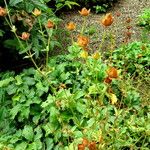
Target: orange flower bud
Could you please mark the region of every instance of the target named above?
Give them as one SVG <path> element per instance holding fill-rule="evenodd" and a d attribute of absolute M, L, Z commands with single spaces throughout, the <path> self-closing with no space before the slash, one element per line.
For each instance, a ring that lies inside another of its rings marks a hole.
<path fill-rule="evenodd" d="M 138 54 L 137 57 L 140 58 L 144 55 L 141 54 Z"/>
<path fill-rule="evenodd" d="M 4 8 L 0 7 L 0 16 L 6 16 L 7 14 L 7 10 Z"/>
<path fill-rule="evenodd" d="M 81 57 L 82 58 L 87 59 L 88 55 L 88 52 L 86 51 L 82 51 L 80 55 Z"/>
<path fill-rule="evenodd" d="M 83 47 L 81 48 L 85 51 L 89 51 L 89 48 L 87 47 Z"/>
<path fill-rule="evenodd" d="M 94 59 L 99 59 L 100 57 L 100 53 L 96 51 L 92 56 Z"/>
<path fill-rule="evenodd" d="M 36 16 L 36 17 L 40 15 L 41 15 L 41 10 L 38 10 L 36 7 L 32 13 Z"/>
<path fill-rule="evenodd" d="M 66 84 L 61 83 L 59 87 L 61 89 L 65 89 L 66 88 Z"/>
<path fill-rule="evenodd" d="M 126 32 L 125 33 L 128 38 L 131 38 L 132 32 L 128 32 L 130 31 Z"/>
<path fill-rule="evenodd" d="M 23 40 L 28 40 L 30 36 L 30 34 L 26 32 L 23 32 L 21 38 Z"/>
<path fill-rule="evenodd" d="M 110 13 L 106 14 L 106 16 L 102 19 L 101 23 L 105 26 L 110 26 L 113 22 L 113 18 L 111 13 Z"/>
<path fill-rule="evenodd" d="M 53 28 L 54 27 L 54 23 L 52 21 L 48 20 L 46 27 L 49 28 Z"/>
<path fill-rule="evenodd" d="M 85 146 L 82 144 L 78 144 L 78 150 L 85 150 Z"/>
<path fill-rule="evenodd" d="M 88 11 L 84 6 L 84 9 L 83 7 L 81 11 L 79 11 L 80 15 L 84 16 L 88 16 L 90 13 L 90 8 Z"/>
<path fill-rule="evenodd" d="M 128 17 L 126 20 L 127 23 L 130 23 L 132 21 L 131 18 Z"/>
<path fill-rule="evenodd" d="M 122 14 L 120 12 L 116 12 L 116 16 L 118 17 Z"/>
<path fill-rule="evenodd" d="M 144 45 L 142 45 L 141 48 L 142 50 L 146 50 L 146 46 Z"/>
<path fill-rule="evenodd" d="M 82 143 L 85 147 L 88 146 L 89 142 L 85 137 L 82 141 Z"/>
<path fill-rule="evenodd" d="M 78 36 L 77 42 L 79 46 L 84 47 L 86 47 L 89 43 L 89 38 L 88 38 L 85 36 Z"/>
<path fill-rule="evenodd" d="M 89 149 L 90 150 L 97 150 L 96 146 L 96 142 L 91 142 L 88 147 Z"/>
<path fill-rule="evenodd" d="M 117 78 L 118 76 L 118 72 L 116 68 L 112 67 L 111 68 L 107 70 L 108 77 L 111 78 Z"/>
<path fill-rule="evenodd" d="M 110 84 L 112 81 L 112 79 L 108 77 L 107 76 L 104 80 L 104 82 Z"/>
<path fill-rule="evenodd" d="M 130 26 L 125 27 L 129 30 L 133 27 L 131 26 Z"/>
<path fill-rule="evenodd" d="M 66 26 L 67 29 L 71 31 L 75 29 L 76 27 L 75 23 L 71 22 L 67 24 L 69 25 Z"/>

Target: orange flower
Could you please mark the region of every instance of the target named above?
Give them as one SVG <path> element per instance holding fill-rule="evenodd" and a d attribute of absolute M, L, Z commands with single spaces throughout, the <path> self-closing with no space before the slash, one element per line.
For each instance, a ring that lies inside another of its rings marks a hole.
<path fill-rule="evenodd" d="M 102 19 L 101 23 L 105 26 L 110 26 L 113 22 L 113 18 L 111 13 L 110 13 L 106 14 L 106 16 Z"/>
<path fill-rule="evenodd" d="M 71 31 L 75 29 L 76 27 L 75 23 L 71 22 L 70 21 L 66 27 L 67 29 Z"/>
<path fill-rule="evenodd" d="M 85 36 L 78 36 L 77 42 L 79 46 L 84 47 L 86 47 L 89 43 L 89 38 Z"/>
<path fill-rule="evenodd" d="M 99 59 L 100 57 L 100 53 L 96 51 L 92 56 L 94 59 Z"/>
<path fill-rule="evenodd" d="M 54 27 L 54 23 L 52 21 L 48 20 L 46 27 L 49 28 L 53 28 Z"/>
<path fill-rule="evenodd" d="M 0 7 L 0 16 L 6 16 L 7 14 L 7 10 L 4 8 Z"/>
<path fill-rule="evenodd" d="M 84 6 L 84 9 L 83 7 L 81 11 L 79 11 L 80 15 L 84 16 L 88 16 L 90 13 L 90 8 L 88 11 Z"/>
<path fill-rule="evenodd" d="M 28 40 L 30 36 L 30 34 L 26 32 L 23 32 L 21 38 L 23 40 Z"/>
<path fill-rule="evenodd" d="M 41 15 L 41 10 L 38 10 L 36 7 L 33 12 L 33 13 L 36 17 L 40 15 Z"/>
<path fill-rule="evenodd" d="M 107 70 L 108 77 L 111 78 L 117 78 L 118 76 L 118 72 L 116 68 L 112 67 L 111 68 Z"/>

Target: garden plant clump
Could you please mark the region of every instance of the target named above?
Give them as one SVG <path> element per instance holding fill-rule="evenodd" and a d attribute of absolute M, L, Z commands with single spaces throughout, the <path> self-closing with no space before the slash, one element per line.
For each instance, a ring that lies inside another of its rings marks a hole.
<path fill-rule="evenodd" d="M 69 22 L 65 24 L 66 29 L 60 29 L 59 26 L 61 19 L 57 18 L 51 9 L 45 5 L 46 1 L 34 2 L 26 2 L 32 5 L 27 9 L 22 1 L 18 1 L 19 7 L 24 9 L 12 9 L 17 2 L 10 1 L 9 5 L 5 0 L 5 7 L 0 7 L 0 15 L 3 19 L 3 25 L 8 29 L 0 32 L 4 35 L 7 30 L 11 36 L 11 39 L 7 39 L 4 43 L 8 48 L 12 47 L 25 59 L 27 59 L 33 63 L 33 67 L 25 69 L 19 73 L 12 71 L 0 72 L 0 79 L 0 149 L 5 150 L 121 150 L 128 149 L 135 150 L 139 149 L 146 150 L 150 149 L 150 111 L 148 89 L 140 90 L 141 86 L 149 88 L 150 50 L 150 42 L 138 41 L 130 43 L 130 35 L 126 33 L 124 42 L 119 48 L 115 49 L 115 39 L 110 29 L 115 20 L 113 13 L 107 13 L 104 17 L 99 19 L 98 25 L 103 27 L 105 32 L 103 34 L 98 49 L 91 49 L 90 45 L 91 39 L 90 34 L 86 33 L 87 25 L 87 20 L 92 10 L 83 8 L 77 12 L 81 16 L 82 26 L 79 30 L 76 22 Z M 62 47 L 59 37 L 60 30 L 65 30 L 68 34 L 70 44 L 65 55 L 50 56 L 50 52 Z M 108 48 L 105 53 L 102 53 L 106 38 L 110 43 L 104 46 Z M 78 30 L 78 36 L 74 36 L 75 30 Z M 130 22 L 130 18 L 126 21 Z"/>

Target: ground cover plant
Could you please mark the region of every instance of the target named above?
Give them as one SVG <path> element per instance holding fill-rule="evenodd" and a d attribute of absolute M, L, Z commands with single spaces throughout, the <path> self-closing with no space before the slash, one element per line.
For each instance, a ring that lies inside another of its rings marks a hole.
<path fill-rule="evenodd" d="M 86 32 L 87 27 L 86 22 L 90 13 L 90 9 L 84 8 L 78 12 L 81 17 L 83 24 L 78 36 L 74 38 L 73 33 L 77 28 L 78 25 L 73 22 L 66 23 L 66 28 L 70 34 L 70 45 L 68 48 L 68 53 L 64 55 L 58 55 L 53 57 L 49 57 L 49 51 L 55 50 L 55 46 L 62 48 L 57 38 L 58 28 L 57 24 L 60 20 L 53 15 L 55 14 L 50 15 L 39 8 L 33 8 L 32 13 L 24 12 L 25 17 L 33 16 L 34 20 L 33 27 L 26 30 L 18 32 L 18 28 L 11 18 L 11 12 L 6 4 L 6 8 L 0 7 L 1 17 L 5 17 L 14 35 L 18 52 L 26 59 L 33 62 L 34 67 L 25 69 L 18 74 L 9 71 L 0 73 L 0 149 L 5 150 L 62 150 L 93 150 L 106 149 L 110 150 L 139 149 L 148 150 L 150 147 L 150 125 L 149 100 L 140 93 L 138 87 L 140 84 L 149 84 L 149 73 L 150 43 L 138 42 L 129 43 L 130 38 L 127 36 L 126 42 L 119 48 L 115 50 L 113 36 L 109 29 L 114 21 L 113 15 L 109 13 L 103 18 L 101 18 L 99 24 L 103 26 L 105 31 L 99 46 L 99 49 L 93 50 L 90 49 L 90 36 Z M 107 53 L 102 54 L 102 49 L 105 39 L 110 37 Z"/>

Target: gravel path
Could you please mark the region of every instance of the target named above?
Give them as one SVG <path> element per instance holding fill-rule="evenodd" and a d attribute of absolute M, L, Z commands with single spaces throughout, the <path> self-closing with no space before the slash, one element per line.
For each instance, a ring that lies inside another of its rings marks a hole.
<path fill-rule="evenodd" d="M 116 46 L 117 47 L 121 44 L 125 36 L 125 32 L 127 31 L 126 27 L 128 26 L 132 26 L 131 30 L 132 34 L 130 41 L 136 41 L 140 40 L 141 36 L 141 28 L 136 25 L 138 16 L 142 11 L 142 10 L 146 8 L 150 8 L 150 0 L 120 0 L 119 2 L 115 4 L 116 5 L 109 10 L 108 9 L 108 13 L 110 12 L 114 16 L 114 20 L 113 24 L 109 27 L 106 29 L 112 32 L 115 36 Z M 91 13 L 88 17 L 88 24 L 87 22 L 88 27 L 95 28 L 96 28 L 96 34 L 93 34 L 91 38 L 92 38 L 91 42 L 90 43 L 90 47 L 92 47 L 92 49 L 96 49 L 100 43 L 104 31 L 104 27 L 99 23 L 102 18 L 105 14 L 97 14 Z M 63 13 L 61 18 L 64 20 L 64 24 L 65 24 L 71 21 L 75 22 L 77 24 L 78 28 L 81 28 L 82 23 L 82 19 L 78 12 L 78 11 L 74 12 L 71 12 Z M 131 18 L 131 22 L 129 23 L 126 22 L 127 18 Z M 79 33 L 75 32 L 74 31 L 74 36 L 75 36 Z M 118 16 L 117 15 L 118 13 L 122 15 Z"/>

